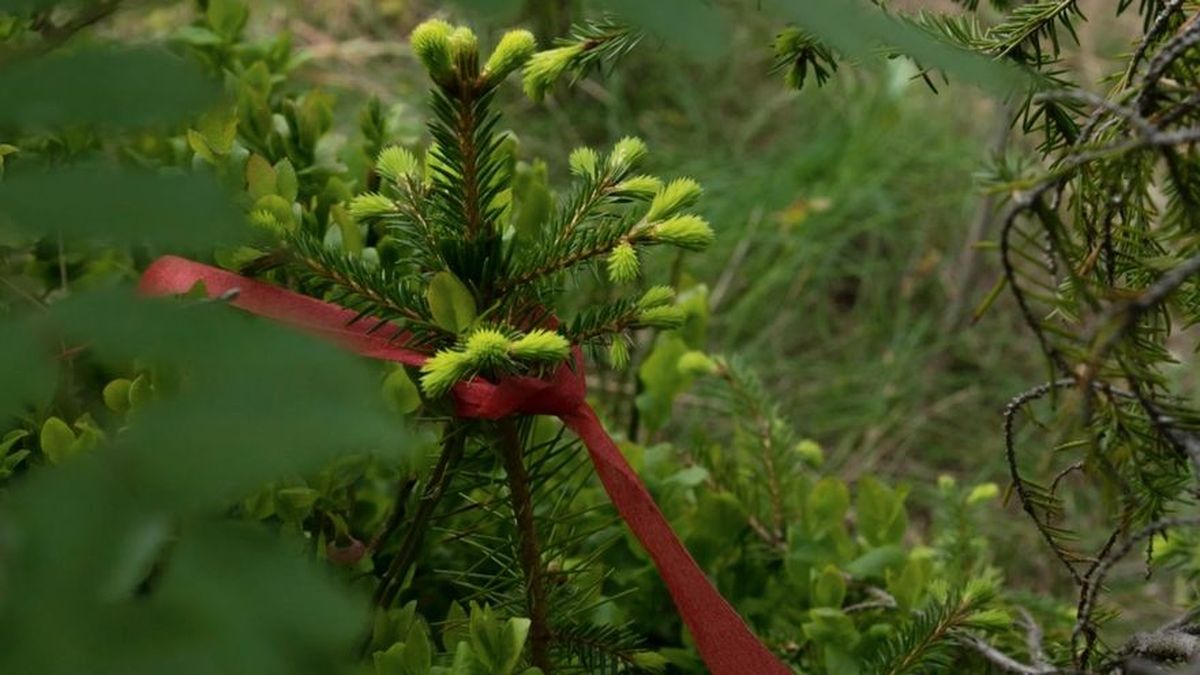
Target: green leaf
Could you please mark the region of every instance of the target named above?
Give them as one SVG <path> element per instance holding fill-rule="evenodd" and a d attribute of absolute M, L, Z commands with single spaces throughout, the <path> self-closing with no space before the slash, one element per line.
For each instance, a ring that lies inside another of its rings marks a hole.
<path fill-rule="evenodd" d="M 277 193 L 277 177 L 275 169 L 262 157 L 256 154 L 250 156 L 246 165 L 246 176 L 249 194 L 256 199 Z"/>
<path fill-rule="evenodd" d="M 131 407 L 131 391 L 133 382 L 127 379 L 121 378 L 110 382 L 103 388 L 102 395 L 105 404 L 108 409 L 114 412 L 119 413 L 127 412 Z"/>
<path fill-rule="evenodd" d="M 385 378 L 383 385 L 383 393 L 390 406 L 400 414 L 409 414 L 420 408 L 422 402 L 418 388 L 403 367 L 398 367 Z"/>
<path fill-rule="evenodd" d="M 206 17 L 209 24 L 215 32 L 223 37 L 228 41 L 233 41 L 241 32 L 247 21 L 249 12 L 248 6 L 244 0 L 209 0 L 206 12 Z"/>
<path fill-rule="evenodd" d="M 476 318 L 477 312 L 474 298 L 469 289 L 453 274 L 447 271 L 436 273 L 431 280 L 426 296 L 433 317 L 437 325 L 452 333 L 460 333 L 466 330 Z"/>
<path fill-rule="evenodd" d="M 932 559 L 927 555 L 911 555 L 903 567 L 898 573 L 890 569 L 886 574 L 886 589 L 895 599 L 899 608 L 903 610 L 909 610 L 917 607 L 927 591 L 933 570 Z"/>
<path fill-rule="evenodd" d="M 844 602 L 847 586 L 845 579 L 841 571 L 834 566 L 828 565 L 813 581 L 813 588 L 811 596 L 812 605 L 816 607 L 823 607 L 840 608 Z"/>
<path fill-rule="evenodd" d="M 50 417 L 44 422 L 39 435 L 39 446 L 51 463 L 58 464 L 70 457 L 73 453 L 77 437 L 75 433 L 66 422 L 56 417 Z"/>
<path fill-rule="evenodd" d="M 441 639 L 443 648 L 448 651 L 454 650 L 455 646 L 461 643 L 466 643 L 470 641 L 470 623 L 467 613 L 459 602 L 453 601 L 450 605 L 446 618 L 442 625 Z"/>
<path fill-rule="evenodd" d="M 683 487 L 688 488 L 696 487 L 704 483 L 709 477 L 709 471 L 704 467 L 696 465 L 685 468 L 668 477 L 665 482 L 677 484 Z"/>
<path fill-rule="evenodd" d="M 12 448 L 20 441 L 29 436 L 29 432 L 21 429 L 17 429 L 9 432 L 0 439 L 0 459 L 7 457 Z"/>
<path fill-rule="evenodd" d="M 299 184 L 296 171 L 290 160 L 285 158 L 276 163 L 274 167 L 276 178 L 276 192 L 288 202 L 294 202 L 298 197 Z"/>
<path fill-rule="evenodd" d="M 803 625 L 803 632 L 809 638 L 819 643 L 826 644 L 839 645 L 843 648 L 851 648 L 860 640 L 860 635 L 851 618 L 840 609 L 819 607 L 810 610 L 810 621 Z"/>
<path fill-rule="evenodd" d="M 691 385 L 693 378 L 689 375 L 681 372 L 678 367 L 679 359 L 690 349 L 677 332 L 664 332 L 657 337 L 650 353 L 643 361 L 638 370 L 638 376 L 643 385 L 643 392 L 636 399 L 637 408 L 645 415 L 643 420 L 649 430 L 655 430 L 662 427 L 669 419 L 675 398 Z"/>
<path fill-rule="evenodd" d="M 530 625 L 530 620 L 522 618 L 512 618 L 502 624 L 489 610 L 473 606 L 470 621 L 471 644 L 476 660 L 486 668 L 486 672 L 498 675 L 510 675 L 515 669 L 520 660 Z"/>
<path fill-rule="evenodd" d="M 886 571 L 894 569 L 904 564 L 907 556 L 901 547 L 893 545 L 888 545 L 870 549 L 854 560 L 845 565 L 845 570 L 854 577 L 862 579 L 877 578 L 883 578 Z"/>
<path fill-rule="evenodd" d="M 405 642 L 405 664 L 408 672 L 412 675 L 425 675 L 430 670 L 432 659 L 432 650 L 429 640 L 422 623 L 414 621 L 411 626 Z"/>
<path fill-rule="evenodd" d="M 242 217 L 233 206 L 226 192 L 212 176 L 201 173 L 190 175 L 155 173 L 90 165 L 78 165 L 49 171 L 10 172 L 5 181 L 0 182 L 0 231 L 9 226 L 36 236 L 60 231 L 66 236 L 133 243 L 154 242 L 167 246 L 208 246 L 233 239 L 241 227 Z"/>
<path fill-rule="evenodd" d="M 0 123 L 41 128 L 52 128 L 74 124 L 97 124 L 117 128 L 131 128 L 184 119 L 212 106 L 218 99 L 219 87 L 204 76 L 198 66 L 156 48 L 118 49 L 90 46 L 39 59 L 25 59 L 0 71 L 0 92 L 4 92 L 4 105 L 0 106 Z"/>
<path fill-rule="evenodd" d="M 850 505 L 850 496 L 848 487 L 839 479 L 832 477 L 824 477 L 814 485 L 807 498 L 807 513 L 810 529 L 815 534 L 821 534 L 842 527 L 845 517 Z"/>
<path fill-rule="evenodd" d="M 903 490 L 893 490 L 872 477 L 866 476 L 856 484 L 857 496 L 855 505 L 858 531 L 874 546 L 900 543 L 907 529 L 907 516 L 904 504 L 907 492 Z"/>
<path fill-rule="evenodd" d="M 276 495 L 276 510 L 285 521 L 294 522 L 302 521 L 310 515 L 320 495 L 316 490 L 306 487 L 293 487 L 277 490 Z"/>

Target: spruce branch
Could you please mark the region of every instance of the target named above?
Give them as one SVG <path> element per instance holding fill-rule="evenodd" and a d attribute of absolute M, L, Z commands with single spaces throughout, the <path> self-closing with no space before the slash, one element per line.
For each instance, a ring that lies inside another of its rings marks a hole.
<path fill-rule="evenodd" d="M 525 92 L 532 100 L 541 100 L 554 83 L 565 75 L 569 75 L 572 81 L 576 81 L 606 63 L 611 64 L 633 49 L 642 40 L 642 32 L 605 17 L 599 20 L 574 26 L 568 36 L 557 40 L 553 48 L 534 54 L 525 65 L 523 80 Z"/>
<path fill-rule="evenodd" d="M 515 517 L 519 541 L 519 556 L 525 582 L 526 598 L 526 609 L 530 622 L 531 663 L 546 673 L 553 672 L 549 653 L 551 636 L 544 575 L 545 570 L 539 549 L 539 538 L 534 516 L 534 509 L 528 473 L 524 464 L 520 434 L 514 421 L 510 419 L 497 422 L 498 447 L 507 477 L 513 513 Z"/>

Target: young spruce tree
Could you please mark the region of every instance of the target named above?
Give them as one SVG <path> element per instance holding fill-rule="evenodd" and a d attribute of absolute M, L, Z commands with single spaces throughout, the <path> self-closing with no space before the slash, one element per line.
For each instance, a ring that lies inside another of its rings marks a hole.
<path fill-rule="evenodd" d="M 449 391 L 464 379 L 549 374 L 570 360 L 575 346 L 602 353 L 618 368 L 628 361 L 627 333 L 638 328 L 677 328 L 684 320 L 670 287 L 637 288 L 644 251 L 655 246 L 700 251 L 714 239 L 710 224 L 690 210 L 702 193 L 699 184 L 685 177 L 668 181 L 638 172 L 648 148 L 639 138 L 623 138 L 606 152 L 581 147 L 570 154 L 571 188 L 553 205 L 544 186 L 531 198 L 515 168 L 515 139 L 501 128 L 495 101 L 500 85 L 523 68 L 524 91 L 537 99 L 563 74 L 575 75 L 632 47 L 638 34 L 605 23 L 587 26 L 554 48 L 538 53 L 533 35 L 523 29 L 506 32 L 486 59 L 472 30 L 431 19 L 412 31 L 411 47 L 431 78 L 429 146 L 422 152 L 387 144 L 374 159 L 370 190 L 354 197 L 347 209 L 361 230 L 387 242 L 381 261 L 329 246 L 323 232 L 260 207 L 251 218 L 279 238 L 274 250 L 247 265 L 249 271 L 282 275 L 310 293 L 359 312 L 358 320 L 433 355 L 416 371 L 426 418 L 440 426 L 440 447 L 432 470 L 401 482 L 391 519 L 379 545 L 375 599 L 383 611 L 405 598 L 419 564 L 447 514 L 473 510 L 479 518 L 468 528 L 460 515 L 447 539 L 473 547 L 475 563 L 448 572 L 465 591 L 461 601 L 481 602 L 510 615 L 529 617 L 529 663 L 545 672 L 571 668 L 592 672 L 651 663 L 620 626 L 593 625 L 590 620 L 604 574 L 597 568 L 596 526 L 581 527 L 594 509 L 571 507 L 587 475 L 577 443 L 543 421 L 529 417 L 489 421 L 454 419 Z M 559 316 L 558 295 L 574 278 L 599 272 L 611 282 L 613 300 L 571 316 Z"/>

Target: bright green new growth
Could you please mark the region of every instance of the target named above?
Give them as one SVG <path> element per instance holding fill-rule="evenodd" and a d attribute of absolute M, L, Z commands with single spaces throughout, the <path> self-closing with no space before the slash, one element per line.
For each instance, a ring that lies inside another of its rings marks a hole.
<path fill-rule="evenodd" d="M 647 175 L 640 175 L 624 180 L 615 187 L 618 192 L 625 193 L 632 197 L 642 199 L 649 199 L 654 197 L 663 187 L 662 181 L 656 177 Z"/>
<path fill-rule="evenodd" d="M 526 65 L 523 79 L 524 91 L 532 100 L 541 100 L 550 87 L 571 65 L 571 61 L 580 55 L 583 51 L 583 45 L 570 45 L 540 52 L 533 55 Z"/>
<path fill-rule="evenodd" d="M 473 366 L 493 370 L 501 369 L 509 365 L 512 361 L 509 357 L 510 341 L 504 334 L 495 329 L 485 328 L 472 333 L 466 343 L 465 351 Z"/>
<path fill-rule="evenodd" d="M 615 369 L 619 370 L 625 368 L 628 364 L 630 356 L 628 343 L 623 339 L 616 339 L 610 344 L 608 354 L 609 364 Z"/>
<path fill-rule="evenodd" d="M 524 65 L 533 55 L 536 50 L 536 38 L 527 30 L 514 30 L 506 33 L 500 41 L 484 66 L 484 75 L 492 79 L 501 80 Z"/>
<path fill-rule="evenodd" d="M 572 80 L 579 79 L 602 63 L 615 61 L 634 47 L 641 40 L 641 33 L 627 26 L 606 20 L 576 26 L 569 36 L 556 41 L 556 47 L 534 54 L 525 64 L 523 82 L 525 92 L 533 100 L 540 101 L 555 82 L 569 73 Z"/>
<path fill-rule="evenodd" d="M 443 20 L 428 20 L 415 28 L 410 38 L 410 43 L 413 51 L 435 81 L 441 82 L 450 77 L 453 65 L 451 56 L 450 37 L 453 30 L 452 26 Z"/>
<path fill-rule="evenodd" d="M 689 214 L 674 217 L 668 220 L 655 224 L 651 230 L 651 236 L 657 241 L 690 250 L 702 250 L 713 242 L 715 235 L 708 223 L 701 217 Z"/>
<path fill-rule="evenodd" d="M 679 178 L 670 182 L 655 195 L 646 216 L 647 221 L 655 222 L 674 215 L 680 211 L 695 204 L 703 192 L 701 186 L 690 178 Z"/>
<path fill-rule="evenodd" d="M 440 351 L 422 365 L 421 387 L 431 396 L 442 396 L 460 381 L 475 373 L 482 372 L 499 373 L 516 371 L 519 363 L 553 365 L 563 361 L 570 355 L 570 343 L 559 334 L 548 330 L 536 329 L 514 340 L 495 328 L 480 328 L 471 333 L 462 345 Z"/>
<path fill-rule="evenodd" d="M 398 146 L 391 146 L 386 148 L 381 152 L 376 161 L 376 171 L 385 178 L 395 183 L 399 183 L 418 175 L 421 169 L 420 164 L 415 155 L 406 149 Z"/>
<path fill-rule="evenodd" d="M 464 63 L 475 58 L 478 53 L 478 38 L 472 30 L 463 25 L 454 29 L 447 38 L 451 60 L 461 68 Z"/>
<path fill-rule="evenodd" d="M 663 305 L 642 310 L 638 315 L 638 325 L 645 327 L 664 329 L 675 329 L 683 325 L 687 315 L 679 307 Z"/>
<path fill-rule="evenodd" d="M 593 149 L 588 147 L 580 147 L 572 151 L 569 156 L 569 166 L 573 175 L 583 178 L 595 177 L 599 160 L 598 153 Z"/>
<path fill-rule="evenodd" d="M 625 283 L 635 280 L 638 276 L 640 264 L 636 251 L 632 245 L 627 242 L 621 242 L 610 254 L 607 262 L 608 276 L 613 283 Z"/>
<path fill-rule="evenodd" d="M 702 192 L 694 180 L 678 179 L 667 183 L 655 176 L 634 173 L 649 151 L 641 138 L 623 137 L 606 155 L 585 147 L 571 153 L 572 186 L 555 205 L 549 185 L 530 190 L 528 174 L 520 182 L 514 166 L 521 150 L 513 134 L 503 129 L 491 102 L 506 77 L 525 65 L 526 85 L 547 86 L 566 69 L 582 67 L 589 40 L 536 54 L 533 35 L 520 30 L 505 33 L 481 69 L 478 39 L 470 29 L 433 19 L 418 26 L 412 33 L 412 49 L 433 80 L 429 145 L 424 163 L 416 152 L 381 140 L 373 168 L 380 184 L 350 199 L 345 210 L 355 221 L 341 226 L 343 252 L 329 247 L 330 238 L 302 227 L 285 233 L 286 260 L 317 289 L 328 293 L 383 331 L 403 332 L 433 355 L 422 368 L 420 385 L 431 398 L 445 395 L 457 382 L 473 376 L 542 375 L 570 357 L 572 345 L 610 348 L 611 363 L 624 364 L 625 332 L 639 328 L 675 328 L 683 322 L 683 312 L 671 306 L 671 289 L 652 289 L 647 298 L 619 297 L 560 322 L 545 312 L 569 276 L 604 268 L 613 284 L 631 284 L 641 275 L 640 249 L 658 245 L 698 251 L 713 240 L 712 229 L 698 216 L 687 212 Z M 364 239 L 387 241 L 388 257 L 377 264 L 358 257 Z M 270 231 L 287 230 L 277 223 L 293 222 L 290 212 L 267 209 L 275 222 Z M 613 27 L 604 39 L 632 39 Z"/>
<path fill-rule="evenodd" d="M 377 193 L 365 193 L 354 197 L 349 206 L 349 212 L 355 219 L 362 220 L 379 217 L 396 211 L 396 207 L 392 200 L 387 197 Z"/>
<path fill-rule="evenodd" d="M 471 374 L 471 358 L 467 353 L 453 350 L 443 350 L 428 359 L 421 367 L 421 386 L 429 396 L 440 396 L 445 394 L 458 382 Z"/>
<path fill-rule="evenodd" d="M 539 329 L 530 332 L 510 344 L 510 354 L 517 359 L 552 363 L 566 359 L 570 351 L 570 345 L 568 341 L 556 332 Z"/>
<path fill-rule="evenodd" d="M 648 148 L 640 138 L 634 137 L 625 137 L 616 143 L 608 158 L 609 168 L 615 172 L 627 172 L 631 170 L 644 159 L 648 152 Z"/>
<path fill-rule="evenodd" d="M 638 306 L 644 309 L 664 305 L 673 301 L 675 297 L 675 293 L 674 289 L 668 286 L 660 285 L 652 287 L 645 292 L 638 302 Z"/>

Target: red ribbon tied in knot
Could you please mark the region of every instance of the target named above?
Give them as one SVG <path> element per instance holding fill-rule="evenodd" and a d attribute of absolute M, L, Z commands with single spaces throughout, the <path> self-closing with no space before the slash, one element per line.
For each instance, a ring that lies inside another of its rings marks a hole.
<path fill-rule="evenodd" d="M 652 559 L 709 670 L 715 675 L 784 675 L 792 672 L 759 642 L 694 561 L 587 402 L 583 355 L 577 346 L 573 349 L 573 365 L 562 364 L 548 379 L 512 375 L 494 383 L 478 377 L 457 384 L 452 391 L 458 417 L 496 419 L 516 414 L 556 416 L 580 438 L 613 505 Z M 368 322 L 354 322 L 357 312 L 206 265 L 168 255 L 155 261 L 143 274 L 138 290 L 145 295 L 185 294 L 201 281 L 209 297 L 227 297 L 232 305 L 330 339 L 347 350 L 372 358 L 420 366 L 429 355 L 406 347 L 396 337 L 371 333 Z"/>

